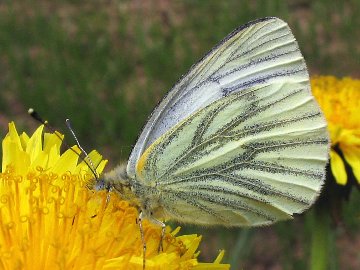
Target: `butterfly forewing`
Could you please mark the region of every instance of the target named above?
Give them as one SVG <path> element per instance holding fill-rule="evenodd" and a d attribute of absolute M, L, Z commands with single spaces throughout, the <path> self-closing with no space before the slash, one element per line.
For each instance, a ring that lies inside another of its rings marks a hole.
<path fill-rule="evenodd" d="M 135 177 L 136 165 L 144 151 L 158 138 L 181 121 L 201 109 L 216 101 L 223 98 L 232 93 L 238 92 L 253 86 L 284 82 L 308 82 L 308 75 L 306 67 L 296 41 L 286 23 L 277 18 L 264 18 L 247 24 L 237 29 L 229 35 L 192 67 L 189 72 L 178 81 L 154 111 L 145 126 L 132 152 L 128 162 L 127 172 L 130 177 Z"/>
<path fill-rule="evenodd" d="M 168 218 L 187 222 L 203 224 L 219 224 L 229 226 L 262 225 L 289 218 L 294 213 L 300 213 L 309 207 L 315 200 L 323 183 L 325 166 L 327 162 L 328 140 L 325 121 L 306 83 L 285 82 L 254 86 L 242 91 L 233 93 L 216 101 L 188 117 L 157 139 L 141 157 L 136 175 L 137 179 L 142 182 L 155 182 L 157 187 L 161 192 L 160 202 Z"/>

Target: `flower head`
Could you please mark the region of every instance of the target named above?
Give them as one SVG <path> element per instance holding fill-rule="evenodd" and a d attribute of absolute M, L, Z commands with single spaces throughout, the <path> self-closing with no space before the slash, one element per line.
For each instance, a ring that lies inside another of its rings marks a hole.
<path fill-rule="evenodd" d="M 44 126 L 40 126 L 31 137 L 25 134 L 18 135 L 14 123 L 9 123 L 9 132 L 3 141 L 3 150 L 2 171 L 0 175 L 0 264 L 2 269 L 142 269 L 143 265 L 142 241 L 136 219 L 138 215 L 137 210 L 114 194 L 92 190 L 87 187 L 94 176 L 86 162 L 79 160 L 79 149 L 75 146 L 61 154 L 60 148 L 63 135 L 56 133 L 43 133 Z M 229 265 L 220 263 L 224 253 L 222 251 L 213 263 L 200 263 L 197 259 L 198 254 L 197 249 L 202 237 L 194 235 L 175 236 L 179 229 L 172 231 L 168 228 L 165 236 L 162 253 L 157 251 L 160 239 L 161 228 L 144 220 L 143 224 L 145 241 L 147 245 L 146 256 L 146 269 L 229 269 Z M 96 173 L 101 173 L 107 163 L 98 152 L 92 151 L 89 156 L 96 168 Z"/>
<path fill-rule="evenodd" d="M 360 106 L 360 80 L 349 78 L 338 79 L 332 76 L 320 76 L 312 78 L 311 82 L 313 92 L 325 114 L 325 116 L 328 122 L 332 145 L 330 153 L 330 164 L 332 174 L 339 185 L 346 185 L 350 177 L 355 177 L 359 185 L 360 182 L 360 116 L 359 112 Z M 348 165 L 351 170 L 350 174 L 346 169 Z"/>

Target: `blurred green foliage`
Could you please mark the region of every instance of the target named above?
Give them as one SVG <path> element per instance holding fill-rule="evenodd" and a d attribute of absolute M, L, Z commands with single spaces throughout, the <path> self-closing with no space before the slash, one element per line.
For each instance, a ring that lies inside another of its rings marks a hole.
<path fill-rule="evenodd" d="M 292 28 L 307 61 L 311 74 L 331 74 L 341 76 L 359 76 L 360 42 L 360 1 L 293 0 L 289 1 L 272 0 L 240 1 L 176 1 L 162 0 L 140 1 L 42 1 L 1 1 L 0 6 L 0 128 L 2 137 L 7 131 L 7 122 L 15 120 L 20 130 L 32 130 L 37 124 L 26 115 L 28 107 L 33 107 L 57 129 L 66 133 L 64 126 L 65 118 L 70 118 L 79 139 L 86 149 L 97 149 L 110 159 L 111 165 L 126 159 L 146 119 L 156 104 L 181 75 L 206 52 L 236 27 L 253 19 L 266 16 L 277 16 L 287 21 Z M 251 269 L 259 263 L 258 269 L 290 269 L 305 269 L 308 265 L 307 258 L 309 251 L 302 242 L 307 243 L 306 232 L 313 228 L 285 222 L 272 229 L 259 229 L 260 235 L 272 237 L 277 233 L 282 237 L 270 239 L 275 246 L 270 253 L 274 257 L 254 258 L 252 254 L 267 254 L 259 248 L 262 243 L 253 235 L 255 231 L 228 230 L 222 234 L 224 247 L 229 249 L 229 260 L 242 262 L 243 269 Z M 203 248 L 204 257 L 213 257 L 219 244 L 209 244 Z M 355 197 L 344 211 L 349 216 L 357 214 L 350 208 L 360 200 Z M 354 216 L 348 223 L 358 225 L 358 220 Z M 68 144 L 74 144 L 72 138 L 67 136 Z M 201 234 L 202 228 L 196 230 Z"/>

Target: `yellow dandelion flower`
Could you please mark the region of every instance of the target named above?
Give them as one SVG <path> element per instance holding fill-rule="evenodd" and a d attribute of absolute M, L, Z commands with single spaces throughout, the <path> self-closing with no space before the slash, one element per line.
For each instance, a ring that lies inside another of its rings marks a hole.
<path fill-rule="evenodd" d="M 360 116 L 359 112 L 360 106 L 360 80 L 349 78 L 339 79 L 333 76 L 318 76 L 311 79 L 312 90 L 315 96 L 324 112 L 326 118 L 328 122 L 332 145 L 330 153 L 330 163 L 331 171 L 338 184 L 343 185 L 347 185 L 349 175 L 346 169 L 346 163 L 350 166 L 353 174 L 360 185 Z"/>
<path fill-rule="evenodd" d="M 31 137 L 25 134 L 18 135 L 14 123 L 9 123 L 9 131 L 2 144 L 3 151 L 2 168 L 0 175 L 0 269 L 142 269 L 143 265 L 142 243 L 136 219 L 138 215 L 137 210 L 114 194 L 110 194 L 91 190 L 87 187 L 94 175 L 84 161 L 79 162 L 79 149 L 74 147 L 61 154 L 60 149 L 63 134 L 43 133 L 43 126 L 39 127 Z M 198 254 L 197 249 L 202 237 L 194 235 L 175 236 L 179 229 L 172 231 L 168 228 L 164 241 L 164 250 L 158 253 L 161 229 L 157 226 L 143 221 L 144 235 L 147 246 L 146 259 L 146 269 L 229 269 L 229 265 L 220 263 L 224 254 L 223 250 L 213 263 L 200 263 L 197 259 Z M 107 163 L 98 152 L 92 151 L 89 156 L 97 168 L 97 173 L 101 173 Z"/>

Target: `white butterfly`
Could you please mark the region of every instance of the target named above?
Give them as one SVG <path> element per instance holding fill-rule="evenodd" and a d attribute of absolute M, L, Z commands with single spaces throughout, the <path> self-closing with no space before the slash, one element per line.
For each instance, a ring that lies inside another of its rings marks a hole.
<path fill-rule="evenodd" d="M 153 221 L 170 219 L 182 222 L 205 225 L 244 226 L 263 225 L 290 218 L 295 213 L 301 213 L 314 203 L 324 182 L 325 168 L 328 160 L 329 142 L 326 123 L 318 105 L 311 93 L 307 68 L 296 41 L 287 24 L 278 18 L 263 18 L 243 25 L 230 34 L 209 52 L 180 79 L 153 112 L 145 126 L 131 154 L 126 168 L 120 166 L 104 176 L 105 185 L 112 188 L 139 208 L 143 216 Z"/>

